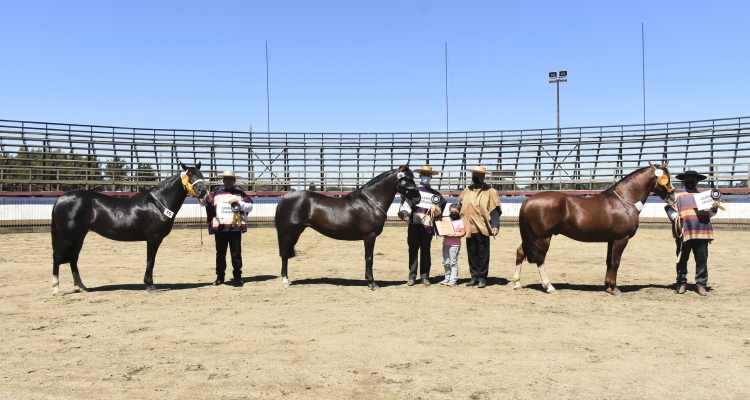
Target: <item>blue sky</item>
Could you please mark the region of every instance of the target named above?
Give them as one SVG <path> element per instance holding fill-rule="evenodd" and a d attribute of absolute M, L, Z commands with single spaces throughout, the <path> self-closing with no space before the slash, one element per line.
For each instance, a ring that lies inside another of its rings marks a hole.
<path fill-rule="evenodd" d="M 251 123 L 255 132 L 267 131 L 265 42 L 269 46 L 270 128 L 272 132 L 441 132 L 446 130 L 445 81 L 445 41 L 449 51 L 448 95 L 451 131 L 550 128 L 556 125 L 555 86 L 547 82 L 548 71 L 569 70 L 569 82 L 561 84 L 561 126 L 638 124 L 643 121 L 641 23 L 645 23 L 646 122 L 664 122 L 750 116 L 750 23 L 750 2 L 646 1 L 463 1 L 248 1 L 244 2 L 138 1 L 1 1 L 0 5 L 0 119 L 9 119 L 156 128 L 246 130 Z"/>

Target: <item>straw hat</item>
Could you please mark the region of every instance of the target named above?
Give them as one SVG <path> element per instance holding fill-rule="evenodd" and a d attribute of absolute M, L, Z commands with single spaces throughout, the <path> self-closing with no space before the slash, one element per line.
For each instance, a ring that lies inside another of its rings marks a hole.
<path fill-rule="evenodd" d="M 476 172 L 477 173 L 485 174 L 485 175 L 489 173 L 491 171 L 489 171 L 484 167 L 480 166 L 476 166 L 472 169 L 470 170 L 466 170 L 463 172 L 468 172 L 472 173 Z"/>
<path fill-rule="evenodd" d="M 416 169 L 412 172 L 423 174 L 437 175 L 440 173 L 438 172 L 433 170 L 432 167 L 425 165 L 426 166 L 422 166 L 420 169 Z"/>
<path fill-rule="evenodd" d="M 677 175 L 676 179 L 681 181 L 690 176 L 696 177 L 698 181 L 701 181 L 706 179 L 707 177 L 704 175 L 699 174 L 695 171 L 691 170 L 689 170 L 685 172 Z"/>
<path fill-rule="evenodd" d="M 231 177 L 236 179 L 236 176 L 235 171 L 231 171 L 227 170 L 228 171 L 224 171 L 216 178 L 222 179 L 226 177 Z"/>

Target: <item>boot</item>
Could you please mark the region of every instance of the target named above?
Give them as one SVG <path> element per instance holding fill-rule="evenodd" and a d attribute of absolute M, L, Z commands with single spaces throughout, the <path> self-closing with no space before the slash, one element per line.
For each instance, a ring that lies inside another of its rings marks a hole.
<path fill-rule="evenodd" d="M 686 284 L 678 284 L 675 293 L 678 294 L 684 294 L 686 291 Z"/>
<path fill-rule="evenodd" d="M 478 285 L 478 281 L 477 279 L 472 277 L 468 283 L 465 285 L 470 287 L 472 286 L 476 286 Z"/>
<path fill-rule="evenodd" d="M 484 278 L 479 278 L 477 287 L 480 288 L 485 288 L 487 286 L 486 281 Z"/>
<path fill-rule="evenodd" d="M 425 286 L 430 286 L 431 283 L 430 282 L 427 275 L 425 274 L 426 275 L 422 275 L 422 284 Z"/>
<path fill-rule="evenodd" d="M 211 284 L 214 286 L 218 286 L 224 283 L 224 277 L 218 276 L 217 276 L 216 280 Z"/>

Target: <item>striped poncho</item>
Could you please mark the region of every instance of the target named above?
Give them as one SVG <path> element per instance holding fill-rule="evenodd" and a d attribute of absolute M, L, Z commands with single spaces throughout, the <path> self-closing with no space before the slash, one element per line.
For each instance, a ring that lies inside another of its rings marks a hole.
<path fill-rule="evenodd" d="M 709 210 L 699 211 L 696 204 L 695 199 L 693 195 L 700 192 L 696 190 L 689 192 L 685 190 L 677 194 L 676 199 L 677 210 L 682 221 L 683 227 L 683 242 L 693 239 L 702 239 L 713 240 L 713 228 L 710 219 L 715 213 Z"/>

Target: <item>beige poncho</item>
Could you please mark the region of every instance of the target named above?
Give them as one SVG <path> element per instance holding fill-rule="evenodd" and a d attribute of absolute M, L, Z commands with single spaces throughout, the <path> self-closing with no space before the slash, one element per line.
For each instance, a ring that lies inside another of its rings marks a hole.
<path fill-rule="evenodd" d="M 491 236 L 490 215 L 491 211 L 501 206 L 497 191 L 485 184 L 482 188 L 475 189 L 473 184 L 464 189 L 458 200 L 462 205 L 462 209 L 460 215 L 463 221 L 466 231 L 467 238 L 473 234 L 478 232 L 485 236 Z"/>

